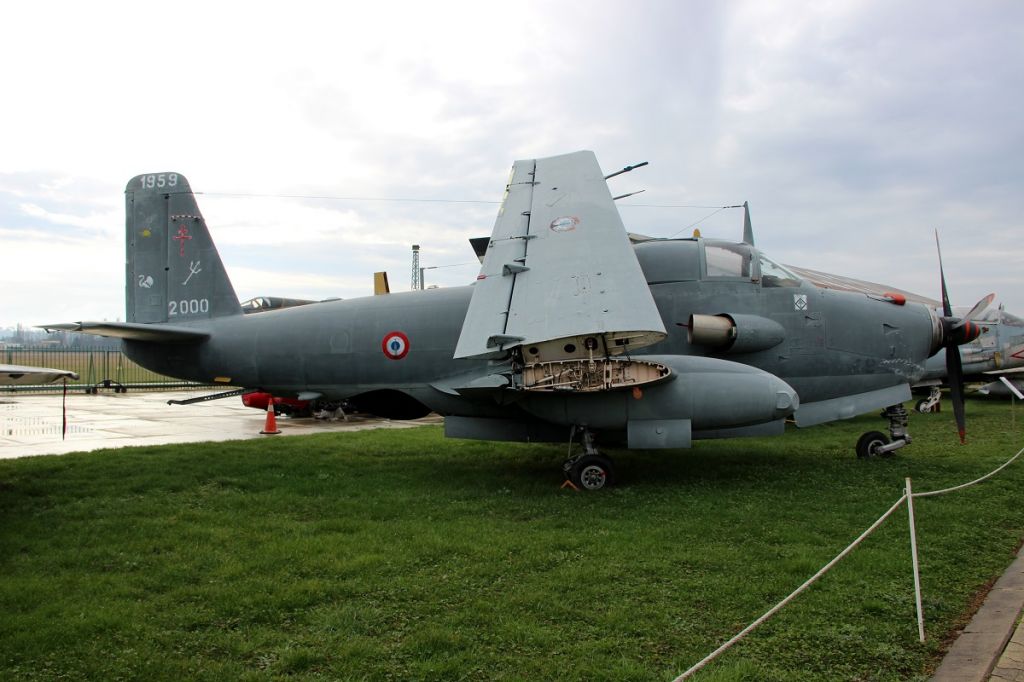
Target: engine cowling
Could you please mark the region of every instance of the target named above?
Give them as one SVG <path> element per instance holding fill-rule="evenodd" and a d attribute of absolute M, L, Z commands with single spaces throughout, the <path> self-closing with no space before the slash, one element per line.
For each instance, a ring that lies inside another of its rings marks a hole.
<path fill-rule="evenodd" d="M 708 347 L 729 354 L 741 354 L 767 350 L 781 343 L 785 338 L 785 330 L 778 322 L 761 316 L 740 314 L 725 314 L 713 315 L 691 314 L 687 326 L 689 343 Z"/>

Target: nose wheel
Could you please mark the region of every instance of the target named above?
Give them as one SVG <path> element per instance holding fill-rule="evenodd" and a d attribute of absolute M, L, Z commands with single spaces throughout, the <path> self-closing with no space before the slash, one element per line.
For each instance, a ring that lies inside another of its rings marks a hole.
<path fill-rule="evenodd" d="M 566 477 L 578 490 L 600 490 L 614 483 L 614 469 L 612 459 L 598 452 L 594 444 L 593 434 L 585 427 L 582 431 L 582 440 L 585 451 L 581 454 L 567 459 L 563 465 L 563 471 Z"/>
<path fill-rule="evenodd" d="M 881 415 L 889 420 L 889 437 L 879 431 L 872 431 L 862 434 L 856 445 L 856 453 L 859 458 L 864 459 L 878 456 L 889 457 L 896 450 L 910 444 L 912 439 L 907 430 L 909 415 L 901 403 L 887 408 Z"/>
<path fill-rule="evenodd" d="M 941 390 L 939 386 L 932 386 L 928 397 L 919 401 L 915 404 L 915 408 L 918 412 L 923 413 L 939 412 L 941 408 Z"/>

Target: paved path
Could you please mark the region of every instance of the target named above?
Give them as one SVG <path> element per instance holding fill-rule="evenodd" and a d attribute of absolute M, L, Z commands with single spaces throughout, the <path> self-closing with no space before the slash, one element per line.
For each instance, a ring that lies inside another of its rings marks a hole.
<path fill-rule="evenodd" d="M 990 678 L 994 682 L 1024 682 L 1024 624 L 1018 624 L 1014 634 L 997 663 Z"/>
<path fill-rule="evenodd" d="M 977 613 L 955 642 L 932 678 L 932 682 L 985 682 L 989 680 L 1024 680 L 1024 628 L 1017 627 L 1024 604 L 1024 549 L 995 584 Z"/>

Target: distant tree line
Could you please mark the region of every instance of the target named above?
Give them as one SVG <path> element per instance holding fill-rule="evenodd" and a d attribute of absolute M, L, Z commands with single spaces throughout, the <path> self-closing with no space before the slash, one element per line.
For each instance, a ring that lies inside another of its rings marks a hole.
<path fill-rule="evenodd" d="M 35 349 L 104 350 L 120 350 L 121 346 L 119 339 L 63 332 L 48 333 L 42 330 L 34 328 L 27 328 L 19 324 L 16 328 L 0 328 L 0 349 L 12 348 Z"/>

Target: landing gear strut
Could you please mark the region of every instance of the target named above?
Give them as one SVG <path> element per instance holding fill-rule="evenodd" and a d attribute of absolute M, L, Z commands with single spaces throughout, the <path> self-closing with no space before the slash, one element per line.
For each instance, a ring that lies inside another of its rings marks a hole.
<path fill-rule="evenodd" d="M 889 437 L 878 431 L 865 432 L 859 439 L 856 446 L 856 451 L 858 458 L 868 458 L 878 456 L 890 456 L 896 450 L 910 444 L 912 439 L 907 431 L 909 416 L 902 404 L 888 406 L 882 415 L 889 420 Z"/>
<path fill-rule="evenodd" d="M 614 470 L 612 460 L 608 457 L 599 453 L 595 446 L 593 433 L 583 426 L 580 430 L 584 452 L 566 460 L 563 466 L 563 471 L 567 479 L 578 489 L 591 490 L 598 490 L 611 485 L 614 481 Z M 575 426 L 571 438 L 575 436 Z"/>
<path fill-rule="evenodd" d="M 932 386 L 928 397 L 917 402 L 914 408 L 920 413 L 939 412 L 941 407 L 941 390 L 939 386 Z"/>

